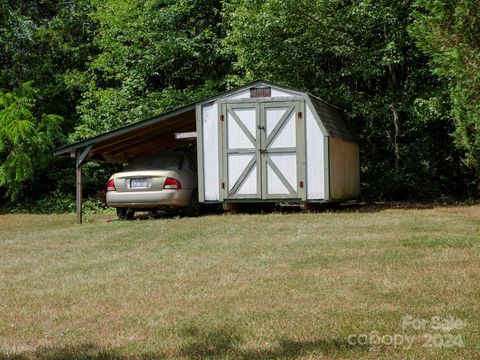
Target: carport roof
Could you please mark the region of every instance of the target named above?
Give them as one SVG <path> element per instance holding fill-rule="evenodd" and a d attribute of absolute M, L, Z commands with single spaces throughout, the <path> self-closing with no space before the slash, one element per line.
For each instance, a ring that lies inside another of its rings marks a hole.
<path fill-rule="evenodd" d="M 181 132 L 195 131 L 195 103 L 180 108 L 163 113 L 145 120 L 134 123 L 112 131 L 107 132 L 91 138 L 58 148 L 53 152 L 57 156 L 64 156 L 71 157 L 76 151 L 90 147 L 90 158 L 94 160 L 115 161 L 120 161 L 128 159 L 141 154 L 146 154 L 156 151 L 169 150 L 174 147 L 178 146 L 178 141 L 174 139 L 174 133 Z"/>
<path fill-rule="evenodd" d="M 297 89 L 279 85 L 263 80 L 258 80 L 249 84 L 185 106 L 123 127 L 103 134 L 58 148 L 54 152 L 55 156 L 74 157 L 76 152 L 87 150 L 88 158 L 94 160 L 100 160 L 109 162 L 124 161 L 138 156 L 160 151 L 167 151 L 178 147 L 183 144 L 182 140 L 176 140 L 174 134 L 178 132 L 188 132 L 196 130 L 196 124 L 195 111 L 196 105 L 204 104 L 216 99 L 256 86 L 271 86 L 309 97 L 325 128 L 330 136 L 337 137 L 356 142 L 357 138 L 351 128 L 342 110 L 310 94 Z"/>

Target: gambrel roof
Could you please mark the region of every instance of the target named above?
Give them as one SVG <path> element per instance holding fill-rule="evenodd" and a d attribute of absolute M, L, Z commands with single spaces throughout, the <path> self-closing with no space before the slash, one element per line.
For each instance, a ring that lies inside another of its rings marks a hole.
<path fill-rule="evenodd" d="M 328 134 L 333 137 L 340 138 L 353 142 L 357 142 L 357 138 L 343 110 L 326 102 L 319 98 L 309 93 L 308 95 Z"/>

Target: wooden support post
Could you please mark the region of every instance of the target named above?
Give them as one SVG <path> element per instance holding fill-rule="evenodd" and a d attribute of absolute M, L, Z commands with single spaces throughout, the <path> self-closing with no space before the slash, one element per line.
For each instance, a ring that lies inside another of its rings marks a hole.
<path fill-rule="evenodd" d="M 80 151 L 77 151 L 76 156 L 76 220 L 78 224 L 82 223 L 82 189 L 82 164 L 79 160 L 81 153 Z"/>
<path fill-rule="evenodd" d="M 82 223 L 82 202 L 83 198 L 82 191 L 82 164 L 89 154 L 91 150 L 95 144 L 91 144 L 84 148 L 85 149 L 80 149 L 75 152 L 76 166 L 76 215 L 77 223 L 80 224 Z"/>

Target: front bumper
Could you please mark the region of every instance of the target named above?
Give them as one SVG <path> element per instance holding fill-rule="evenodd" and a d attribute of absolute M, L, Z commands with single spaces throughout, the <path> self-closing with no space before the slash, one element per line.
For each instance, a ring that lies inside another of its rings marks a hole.
<path fill-rule="evenodd" d="M 126 192 L 108 191 L 106 195 L 106 201 L 108 206 L 115 207 L 144 208 L 171 207 L 184 207 L 188 206 L 191 193 L 191 190 L 186 189 L 172 190 L 165 189 L 160 191 L 144 191 Z"/>

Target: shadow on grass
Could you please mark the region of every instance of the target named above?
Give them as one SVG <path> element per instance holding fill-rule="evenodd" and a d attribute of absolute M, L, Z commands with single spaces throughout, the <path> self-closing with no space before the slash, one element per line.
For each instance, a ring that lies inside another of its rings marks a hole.
<path fill-rule="evenodd" d="M 324 203 L 312 204 L 308 209 L 315 212 L 326 212 L 324 211 L 343 212 L 374 213 L 389 210 L 424 210 L 433 209 L 437 207 L 453 208 L 461 206 L 472 206 L 479 205 L 476 203 L 469 204 L 462 202 L 446 202 L 442 203 L 430 202 L 418 202 L 396 201 L 346 201 L 348 202 L 336 203 Z"/>
<path fill-rule="evenodd" d="M 333 356 L 334 353 L 340 355 L 355 348 L 345 340 L 332 338 L 328 339 L 307 340 L 299 341 L 286 338 L 283 338 L 278 341 L 278 346 L 273 349 L 267 350 L 248 350 L 242 353 L 241 359 L 267 359 L 288 358 L 292 359 L 302 355 L 308 355 L 313 353 Z M 368 351 L 368 349 L 364 347 L 358 347 L 358 350 Z"/>
<path fill-rule="evenodd" d="M 187 216 L 182 214 L 181 210 L 177 210 L 173 209 L 173 210 L 164 211 L 160 210 L 144 210 L 136 211 L 135 215 L 133 220 L 138 220 L 142 221 L 156 219 L 173 219 L 179 217 L 185 217 Z M 201 212 L 199 216 L 216 215 L 224 213 L 220 205 L 211 206 L 213 205 L 206 205 L 202 207 Z M 116 217 L 107 220 L 107 222 L 123 221 L 125 220 L 120 220 Z"/>
<path fill-rule="evenodd" d="M 363 201 L 351 200 L 353 201 L 335 202 L 316 202 L 309 203 L 304 207 L 298 205 L 258 203 L 256 204 L 232 204 L 232 213 L 260 214 L 281 213 L 301 213 L 305 212 L 316 213 L 330 212 L 339 213 L 349 213 L 353 212 L 364 213 L 375 213 L 393 209 L 398 210 L 423 210 L 432 209 L 436 207 L 445 207 L 452 208 L 460 206 L 479 205 L 477 204 L 469 204 L 462 202 L 447 202 L 443 203 L 425 202 L 388 201 Z"/>
<path fill-rule="evenodd" d="M 96 360 L 118 360 L 183 358 L 188 359 L 212 359 L 225 358 L 246 360 L 251 359 L 293 359 L 303 355 L 317 354 L 330 355 L 336 354 L 340 356 L 346 352 L 354 351 L 354 346 L 350 345 L 347 341 L 333 338 L 329 339 L 305 340 L 301 341 L 285 338 L 278 339 L 276 347 L 266 349 L 249 349 L 241 346 L 242 342 L 240 336 L 232 330 L 226 329 L 221 329 L 205 332 L 199 331 L 194 328 L 190 328 L 183 334 L 186 336 L 184 344 L 177 351 L 136 354 L 123 354 L 121 349 L 104 349 L 91 344 L 59 348 L 42 348 L 13 355 L 9 355 L 0 353 L 0 360 L 85 360 L 89 359 Z M 369 350 L 364 347 L 359 347 L 356 351 L 365 352 Z"/>
<path fill-rule="evenodd" d="M 242 346 L 242 339 L 234 329 L 227 327 L 206 331 L 195 326 L 186 328 L 181 332 L 184 339 L 184 345 L 177 355 L 190 359 L 221 358 L 227 358 L 247 360 L 250 359 L 259 359 L 296 358 L 301 355 L 307 355 L 314 352 L 324 354 L 341 353 L 353 350 L 354 346 L 350 345 L 345 339 L 325 338 L 312 340 L 295 340 L 287 338 L 282 338 L 278 339 L 274 347 L 266 349 L 249 349 Z"/>
<path fill-rule="evenodd" d="M 347 212 L 352 211 L 366 213 L 378 212 L 388 210 L 394 209 L 405 210 L 419 210 L 432 209 L 437 205 L 433 203 L 404 202 L 384 201 L 374 201 L 372 202 L 350 202 L 339 204 L 337 204 L 335 210 L 343 210 Z"/>
<path fill-rule="evenodd" d="M 353 212 L 368 213 L 379 212 L 392 209 L 410 210 L 415 209 L 431 209 L 438 205 L 431 203 L 398 202 L 378 201 L 372 202 L 358 201 L 348 201 L 344 202 L 328 202 L 308 203 L 305 208 L 298 205 L 285 205 L 287 206 L 271 204 L 236 204 L 233 208 L 233 213 L 262 214 L 267 214 L 275 212 L 282 213 L 295 213 L 308 212 L 312 213 L 333 212 L 343 213 L 344 212 Z M 441 205 L 444 206 L 456 206 L 453 204 L 448 205 Z"/>
<path fill-rule="evenodd" d="M 297 204 L 290 205 L 269 203 L 244 203 L 230 204 L 228 211 L 223 211 L 220 206 L 211 207 L 203 211 L 200 216 L 215 215 L 222 214 L 226 212 L 234 214 L 249 214 L 253 215 L 279 213 L 285 214 L 292 213 L 302 213 L 306 212 L 315 213 L 332 212 L 337 213 L 350 213 L 354 212 L 361 213 L 374 213 L 393 209 L 398 210 L 423 210 L 432 209 L 436 207 L 445 207 L 452 208 L 460 206 L 475 206 L 479 203 L 468 204 L 463 202 L 447 202 L 443 203 L 427 202 L 387 201 L 359 201 L 353 200 L 344 202 L 308 203 L 305 208 Z M 182 216 L 179 211 L 173 211 L 165 212 L 161 211 L 155 212 L 142 211 L 135 215 L 135 220 L 167 219 L 171 219 Z M 106 222 L 116 221 L 120 221 L 117 219 L 111 219 Z"/>

